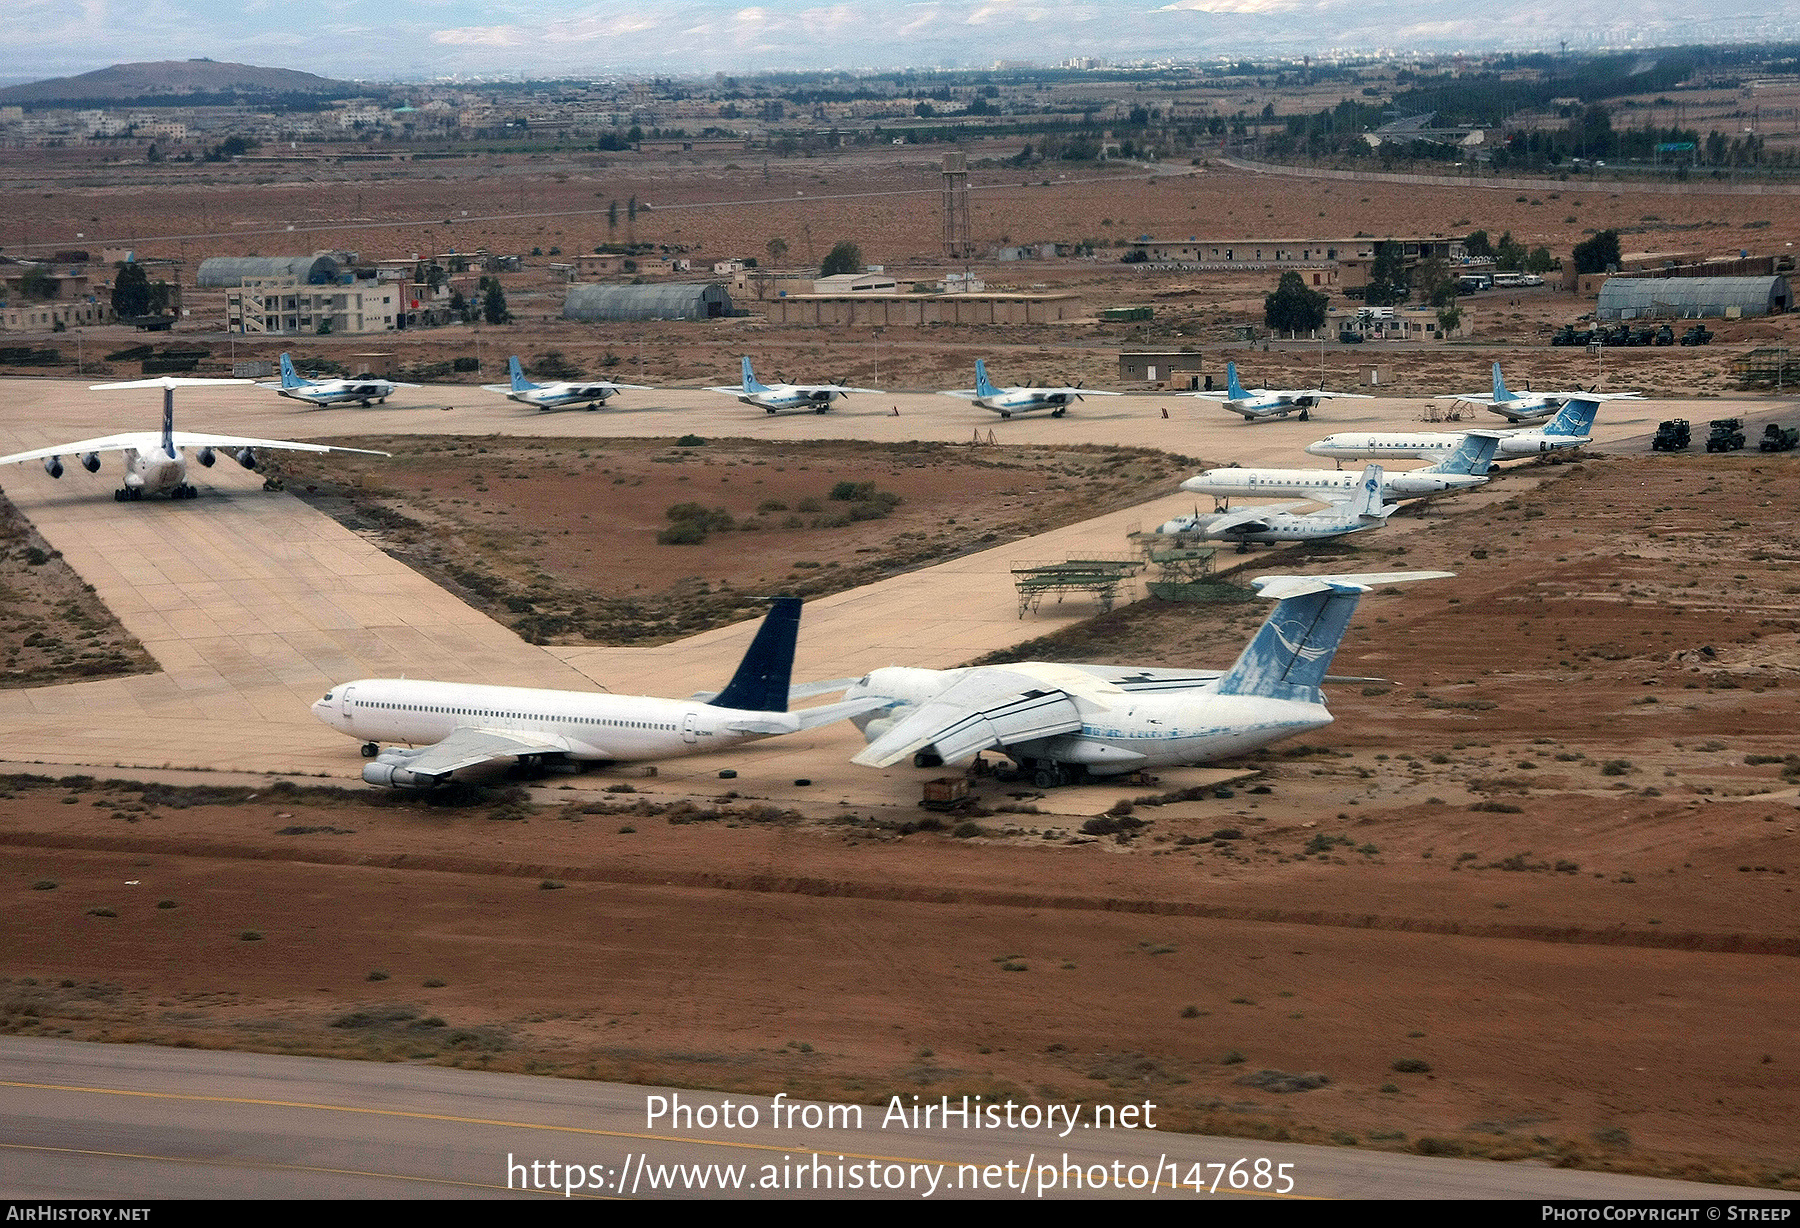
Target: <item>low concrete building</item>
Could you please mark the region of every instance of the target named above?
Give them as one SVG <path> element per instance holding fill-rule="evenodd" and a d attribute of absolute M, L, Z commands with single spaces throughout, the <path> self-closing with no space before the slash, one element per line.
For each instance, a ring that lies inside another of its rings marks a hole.
<path fill-rule="evenodd" d="M 313 286 L 289 278 L 245 279 L 243 284 L 227 291 L 227 331 L 247 335 L 352 334 L 391 331 L 404 326 L 404 288 L 391 283 L 360 283 L 344 286 Z"/>
<path fill-rule="evenodd" d="M 793 295 L 767 300 L 767 316 L 772 323 L 885 326 L 943 324 L 1017 324 L 1058 322 L 1087 318 L 1084 303 L 1079 294 L 1012 294 L 958 293 L 891 295 L 862 294 L 829 296 Z"/>
<path fill-rule="evenodd" d="M 1119 360 L 1119 378 L 1121 383 L 1136 382 L 1162 383 L 1183 388 L 1199 388 L 1204 375 L 1204 356 L 1198 351 L 1186 350 L 1156 350 L 1148 351 L 1120 352 Z"/>

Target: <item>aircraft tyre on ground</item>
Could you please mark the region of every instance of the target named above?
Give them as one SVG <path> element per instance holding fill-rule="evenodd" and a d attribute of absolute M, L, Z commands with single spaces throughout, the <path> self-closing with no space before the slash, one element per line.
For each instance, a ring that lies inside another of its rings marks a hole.
<path fill-rule="evenodd" d="M 378 744 L 374 742 L 367 742 L 362 745 L 360 749 L 362 757 L 367 758 L 374 758 L 379 754 L 380 748 Z"/>

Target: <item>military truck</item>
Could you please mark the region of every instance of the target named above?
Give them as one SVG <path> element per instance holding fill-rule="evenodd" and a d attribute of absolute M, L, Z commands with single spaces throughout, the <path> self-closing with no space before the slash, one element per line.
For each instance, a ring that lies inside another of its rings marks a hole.
<path fill-rule="evenodd" d="M 1689 421 L 1683 419 L 1661 421 L 1651 445 L 1652 450 L 1672 452 L 1684 450 L 1689 447 L 1691 438 Z"/>
<path fill-rule="evenodd" d="M 1710 453 L 1744 449 L 1746 440 L 1741 419 L 1735 418 L 1713 420 L 1709 423 L 1710 433 L 1705 449 Z"/>
<path fill-rule="evenodd" d="M 1653 340 L 1653 344 L 1658 347 L 1675 345 L 1676 338 L 1673 328 L 1665 323 L 1656 330 Z"/>
<path fill-rule="evenodd" d="M 1794 449 L 1800 442 L 1800 428 L 1783 428 L 1774 423 L 1768 423 L 1759 444 L 1759 450 L 1763 452 L 1782 452 Z"/>
<path fill-rule="evenodd" d="M 1708 344 L 1714 335 L 1704 324 L 1696 323 L 1680 337 L 1680 346 L 1696 346 Z"/>

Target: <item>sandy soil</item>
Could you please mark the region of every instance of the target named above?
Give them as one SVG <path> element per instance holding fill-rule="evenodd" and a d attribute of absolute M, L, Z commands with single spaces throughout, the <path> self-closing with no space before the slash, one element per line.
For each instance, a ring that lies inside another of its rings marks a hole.
<path fill-rule="evenodd" d="M 818 597 L 1009 540 L 1035 535 L 1170 491 L 1193 470 L 1192 460 L 1146 449 L 1050 448 L 1009 450 L 1004 457 L 942 444 L 782 443 L 722 439 L 684 447 L 673 440 L 500 438 L 444 440 L 394 436 L 363 445 L 395 453 L 373 465 L 284 455 L 264 463 L 296 493 L 536 642 L 620 644 L 665 640 L 760 615 L 771 591 Z M 713 515 L 704 541 L 678 544 L 659 538 L 697 505 Z M 843 482 L 866 488 L 844 498 L 831 497 Z"/>
<path fill-rule="evenodd" d="M 706 796 L 673 805 L 582 790 L 545 809 L 492 800 L 464 809 L 280 793 L 218 806 L 178 794 L 15 784 L 0 805 L 7 969 L 3 1026 L 29 1032 L 239 1046 L 848 1096 L 993 1090 L 1081 1099 L 1147 1095 L 1184 1123 L 1239 1132 L 1510 1156 L 1796 1185 L 1792 1044 L 1796 790 L 1791 732 L 1800 695 L 1800 615 L 1787 574 L 1797 543 L 1770 511 L 1792 478 L 1793 456 L 1590 458 L 1533 494 L 1450 515 L 1388 550 L 1392 565 L 1460 570 L 1460 578 L 1368 598 L 1333 671 L 1394 680 L 1335 690 L 1336 727 L 1246 764 L 1263 775 L 1223 796 L 1134 806 L 1138 835 L 1084 838 L 1071 820 L 1015 812 L 982 818 L 983 837 L 911 831 L 920 814 Z M 1210 664 L 1235 652 L 1255 611 L 1143 605 L 1091 626 L 1084 656 Z M 1324 1087 L 1285 1095 L 1238 1082 L 1260 1070 L 1327 1074 Z"/>

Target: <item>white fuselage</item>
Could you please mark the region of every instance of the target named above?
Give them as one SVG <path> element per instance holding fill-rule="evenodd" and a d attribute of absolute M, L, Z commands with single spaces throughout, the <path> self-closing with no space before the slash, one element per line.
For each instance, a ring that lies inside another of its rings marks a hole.
<path fill-rule="evenodd" d="M 541 409 L 555 409 L 577 404 L 601 405 L 618 391 L 617 387 L 608 383 L 588 384 L 573 384 L 565 382 L 507 393 L 509 399 Z"/>
<path fill-rule="evenodd" d="M 1441 461 L 1456 451 L 1463 441 L 1461 433 L 1361 433 L 1341 432 L 1309 445 L 1305 449 L 1308 454 L 1345 459 L 1412 457 Z M 1495 455 L 1507 457 L 1533 455 L 1584 445 L 1592 439 L 1587 435 L 1550 435 L 1540 430 L 1527 430 L 1506 435 L 1499 443 Z"/>
<path fill-rule="evenodd" d="M 173 457 L 163 449 L 160 440 L 153 436 L 148 436 L 144 446 L 125 450 L 122 454 L 124 472 L 122 480 L 125 487 L 139 490 L 145 494 L 157 493 L 186 485 L 187 464 L 185 454 L 181 448 L 175 448 Z"/>
<path fill-rule="evenodd" d="M 1018 743 L 1002 748 L 1014 760 L 1082 764 L 1091 775 L 1116 775 L 1147 768 L 1197 764 L 1243 752 L 1332 724 L 1333 717 L 1324 705 L 1256 696 L 1220 695 L 1207 686 L 1173 692 L 1123 693 L 1107 708 L 1081 698 L 1082 730 Z M 965 669 L 942 670 L 891 667 L 876 670 L 846 690 L 846 701 L 873 695 L 896 699 L 896 706 L 872 716 L 852 718 L 870 743 L 887 732 L 914 707 L 935 698 L 969 671 Z M 1033 662 L 1004 668 L 1028 673 Z"/>
<path fill-rule="evenodd" d="M 845 394 L 828 388 L 779 384 L 770 386 L 766 385 L 758 391 L 739 394 L 737 398 L 741 403 L 761 408 L 770 414 L 799 411 L 825 413 L 832 403 Z"/>
<path fill-rule="evenodd" d="M 1385 521 L 1326 511 L 1312 514 L 1273 513 L 1256 526 L 1228 522 L 1229 514 L 1179 517 L 1160 526 L 1156 532 L 1163 534 L 1188 534 L 1210 539 L 1237 542 L 1271 543 L 1314 540 L 1351 534 L 1383 526 Z"/>
<path fill-rule="evenodd" d="M 384 402 L 396 389 L 396 385 L 383 379 L 351 380 L 316 381 L 299 387 L 279 389 L 280 395 L 322 406 L 350 403 L 359 403 L 365 407 L 374 402 Z"/>
<path fill-rule="evenodd" d="M 1062 391 L 1047 391 L 1024 388 L 1012 388 L 998 391 L 986 396 L 973 397 L 973 404 L 1000 414 L 1004 418 L 1046 410 L 1058 416 L 1079 398 L 1074 394 Z"/>
<path fill-rule="evenodd" d="M 333 688 L 329 696 L 311 705 L 316 717 L 341 732 L 365 742 L 397 742 L 421 747 L 439 742 L 460 728 L 520 733 L 561 741 L 568 759 L 604 761 L 640 760 L 698 753 L 800 728 L 792 713 L 753 713 L 711 706 L 700 701 L 396 679 L 365 679 Z M 763 726 L 754 732 L 737 732 L 729 727 L 749 723 Z"/>
<path fill-rule="evenodd" d="M 1312 469 L 1308 470 L 1225 468 L 1205 471 L 1183 482 L 1181 490 L 1221 497 L 1292 495 L 1307 497 L 1341 491 L 1353 495 L 1361 489 L 1362 477 L 1360 471 Z M 1385 475 L 1382 494 L 1386 502 L 1478 486 L 1486 481 L 1486 477 L 1420 472 Z"/>
<path fill-rule="evenodd" d="M 1244 416 L 1246 420 L 1286 415 L 1296 411 L 1309 411 L 1319 403 L 1319 399 L 1311 395 L 1287 396 L 1289 395 L 1260 390 L 1246 390 L 1245 397 L 1229 399 L 1220 402 L 1225 408 Z"/>

